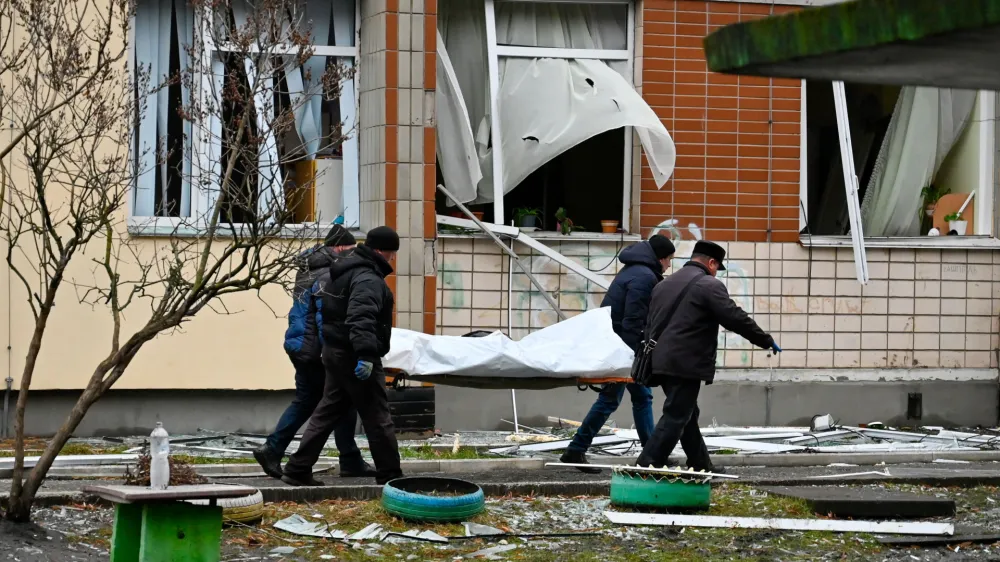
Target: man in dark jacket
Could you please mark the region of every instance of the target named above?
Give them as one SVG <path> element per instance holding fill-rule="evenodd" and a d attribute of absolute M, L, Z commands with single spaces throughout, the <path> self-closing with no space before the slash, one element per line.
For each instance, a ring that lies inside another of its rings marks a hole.
<path fill-rule="evenodd" d="M 352 234 L 341 225 L 334 225 L 322 244 L 307 251 L 300 256 L 302 263 L 296 276 L 293 291 L 293 303 L 288 315 L 288 327 L 285 333 L 284 348 L 295 368 L 295 397 L 279 419 L 275 430 L 267 439 L 264 445 L 254 451 L 254 456 L 268 476 L 281 479 L 281 459 L 297 432 L 308 420 L 323 396 L 325 373 L 321 358 L 322 349 L 319 339 L 319 326 L 314 292 L 320 277 L 328 273 L 337 256 L 355 247 L 356 241 Z M 351 409 L 333 432 L 339 453 L 340 475 L 345 477 L 374 476 L 374 471 L 364 460 L 354 438 L 357 416 L 356 410 Z"/>
<path fill-rule="evenodd" d="M 359 412 L 376 468 L 376 480 L 380 485 L 401 476 L 399 452 L 389 408 L 381 359 L 389 352 L 393 316 L 394 298 L 384 279 L 392 272 L 391 261 L 400 247 L 399 236 L 389 227 L 378 227 L 369 232 L 363 245 L 359 245 L 352 253 L 342 256 L 331 265 L 328 282 L 317 292 L 318 306 L 322 315 L 321 338 L 323 345 L 322 357 L 326 372 L 324 395 L 308 424 L 299 447 L 285 466 L 283 481 L 291 485 L 322 485 L 312 475 L 312 469 L 332 432 L 355 407 Z"/>
<path fill-rule="evenodd" d="M 719 325 L 742 336 L 758 347 L 780 352 L 773 338 L 765 332 L 731 299 L 723 282 L 715 278 L 718 271 L 724 271 L 725 249 L 711 242 L 699 241 L 695 246 L 690 262 L 654 288 L 647 325 L 651 336 L 657 343 L 652 353 L 652 370 L 654 379 L 663 389 L 666 396 L 661 417 L 652 436 L 636 462 L 640 466 L 663 467 L 679 440 L 687 457 L 687 466 L 695 470 L 714 470 L 698 424 L 699 411 L 697 401 L 701 383 L 711 384 L 714 379 L 719 331 Z"/>
<path fill-rule="evenodd" d="M 641 242 L 627 248 L 620 253 L 619 258 L 624 267 L 615 278 L 601 304 L 602 308 L 610 305 L 613 330 L 633 351 L 637 350 L 642 342 L 652 291 L 668 267 L 676 249 L 669 239 L 661 235 L 655 235 L 645 242 Z M 604 385 L 597 399 L 562 457 L 561 462 L 575 464 L 588 464 L 585 454 L 595 437 L 619 406 L 627 389 L 631 395 L 634 421 L 641 442 L 644 446 L 653 431 L 652 390 L 639 384 L 612 383 Z M 586 473 L 599 473 L 601 469 L 579 468 Z"/>

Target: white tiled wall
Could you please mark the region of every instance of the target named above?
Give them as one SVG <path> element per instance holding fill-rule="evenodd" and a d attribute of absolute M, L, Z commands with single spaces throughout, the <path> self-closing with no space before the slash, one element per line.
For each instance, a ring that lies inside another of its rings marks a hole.
<path fill-rule="evenodd" d="M 863 288 L 856 280 L 851 249 L 803 248 L 797 244 L 729 243 L 726 283 L 735 302 L 748 311 L 763 328 L 773 333 L 785 352 L 772 359 L 735 334 L 720 332 L 720 367 L 847 368 L 981 368 L 997 366 L 996 351 L 1000 343 L 1000 252 L 977 250 L 868 250 L 871 282 Z M 443 238 L 438 241 L 437 333 L 459 335 L 478 329 L 507 331 L 509 261 L 491 241 L 485 238 Z M 516 246 L 516 252 L 531 263 L 532 270 L 570 316 L 600 305 L 603 290 L 546 257 L 532 253 L 528 247 Z M 556 315 L 516 266 L 513 278 L 512 336 L 516 339 L 556 321 Z M 611 278 L 621 265 L 615 259 L 621 244 L 607 241 L 549 243 L 554 249 Z M 689 256 L 693 242 L 681 242 L 677 256 Z M 678 257 L 673 267 L 681 267 L 686 260 Z"/>

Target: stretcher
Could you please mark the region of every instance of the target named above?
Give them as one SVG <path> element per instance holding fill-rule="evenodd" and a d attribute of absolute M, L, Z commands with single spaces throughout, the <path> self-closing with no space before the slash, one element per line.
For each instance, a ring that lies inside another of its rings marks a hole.
<path fill-rule="evenodd" d="M 633 352 L 612 329 L 609 307 L 591 310 L 533 333 L 518 341 L 512 340 L 498 331 L 481 337 L 431 335 L 402 329 L 392 329 L 391 352 L 382 360 L 388 374 L 401 375 L 413 381 L 482 389 L 543 389 L 596 385 L 611 382 L 629 382 Z"/>

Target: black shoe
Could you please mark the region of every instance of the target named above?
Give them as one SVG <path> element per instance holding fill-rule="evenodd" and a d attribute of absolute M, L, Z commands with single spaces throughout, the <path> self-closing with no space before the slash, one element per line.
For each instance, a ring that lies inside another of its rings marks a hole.
<path fill-rule="evenodd" d="M 281 455 L 280 455 L 265 445 L 253 450 L 253 456 L 260 465 L 265 473 L 272 478 L 281 479 L 283 475 L 281 468 Z"/>
<path fill-rule="evenodd" d="M 343 478 L 351 478 L 376 477 L 377 473 L 375 469 L 365 461 L 362 458 L 360 461 L 348 462 L 340 464 L 339 476 Z"/>
<path fill-rule="evenodd" d="M 575 451 L 567 450 L 560 458 L 560 462 L 566 464 L 589 464 L 589 463 L 584 453 Z M 603 471 L 598 468 L 593 468 L 575 467 L 580 471 L 587 474 L 599 474 Z"/>
<path fill-rule="evenodd" d="M 402 471 L 396 471 L 386 476 L 376 476 L 376 483 L 379 485 L 384 485 L 393 480 L 404 477 Z"/>
<path fill-rule="evenodd" d="M 316 479 L 310 474 L 301 475 L 297 474 L 290 474 L 286 472 L 281 478 L 281 481 L 289 485 L 297 487 L 307 487 L 326 486 L 323 482 Z"/>

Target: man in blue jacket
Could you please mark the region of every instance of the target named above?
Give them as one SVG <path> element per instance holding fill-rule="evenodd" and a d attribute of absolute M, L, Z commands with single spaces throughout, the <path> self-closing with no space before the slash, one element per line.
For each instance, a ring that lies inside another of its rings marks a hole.
<path fill-rule="evenodd" d="M 669 239 L 661 235 L 654 235 L 647 241 L 638 243 L 623 250 L 618 259 L 625 266 L 615 278 L 602 302 L 601 307 L 610 306 L 613 330 L 634 351 L 638 349 L 642 341 L 653 288 L 663 279 L 663 275 L 675 253 L 675 248 Z M 588 464 L 585 453 L 612 413 L 616 411 L 622 400 L 626 389 L 631 395 L 635 425 L 643 446 L 654 431 L 651 388 L 631 383 L 613 383 L 605 385 L 565 453 L 560 460 L 565 463 Z M 586 473 L 600 473 L 598 468 L 579 468 Z"/>
<path fill-rule="evenodd" d="M 282 479 L 281 459 L 296 433 L 310 418 L 322 398 L 326 376 L 321 357 L 320 317 L 315 302 L 316 284 L 320 277 L 327 273 L 339 255 L 355 248 L 356 241 L 352 234 L 341 225 L 335 225 L 326 237 L 323 245 L 308 250 L 300 256 L 302 264 L 296 276 L 293 292 L 293 303 L 288 316 L 288 327 L 285 334 L 284 348 L 295 368 L 295 397 L 279 419 L 277 426 L 264 445 L 253 452 L 254 456 L 267 475 L 278 479 Z M 340 475 L 344 477 L 375 476 L 374 469 L 364 461 L 354 438 L 358 415 L 352 408 L 334 430 L 334 437 L 339 453 Z"/>

